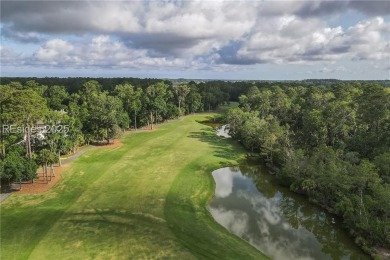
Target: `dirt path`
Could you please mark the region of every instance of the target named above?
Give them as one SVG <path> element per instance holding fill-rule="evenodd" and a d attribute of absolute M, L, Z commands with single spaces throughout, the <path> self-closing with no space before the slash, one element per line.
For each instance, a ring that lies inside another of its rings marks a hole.
<path fill-rule="evenodd" d="M 83 147 L 76 152 L 70 156 L 61 158 L 62 166 L 54 166 L 55 177 L 50 177 L 46 181 L 42 168 L 39 167 L 37 177 L 34 181 L 34 183 L 26 182 L 22 182 L 21 186 L 21 190 L 19 190 L 19 183 L 13 183 L 11 186 L 11 192 L 0 193 L 0 203 L 6 199 L 12 194 L 32 194 L 41 193 L 46 191 L 50 189 L 60 180 L 62 176 L 62 172 L 75 160 L 83 154 L 88 151 L 94 148 L 98 149 L 118 147 L 122 145 L 121 140 L 114 140 L 113 142 L 107 145 L 99 146 L 87 146 Z M 50 167 L 48 174 L 50 176 Z"/>
<path fill-rule="evenodd" d="M 55 177 L 50 177 L 50 167 L 48 170 L 48 179 L 47 181 L 41 169 L 38 170 L 41 171 L 37 174 L 37 178 L 34 181 L 34 183 L 22 183 L 22 189 L 18 191 L 19 187 L 19 183 L 14 183 L 12 186 L 15 190 L 11 193 L 16 194 L 32 194 L 44 192 L 50 189 L 51 188 L 61 179 L 63 170 L 67 168 L 70 164 L 65 164 L 60 167 L 58 166 L 54 167 Z"/>
<path fill-rule="evenodd" d="M 92 149 L 94 147 L 92 146 L 87 146 L 80 149 L 75 153 L 69 156 L 61 158 L 61 160 L 62 164 L 66 164 L 70 163 L 86 152 Z"/>

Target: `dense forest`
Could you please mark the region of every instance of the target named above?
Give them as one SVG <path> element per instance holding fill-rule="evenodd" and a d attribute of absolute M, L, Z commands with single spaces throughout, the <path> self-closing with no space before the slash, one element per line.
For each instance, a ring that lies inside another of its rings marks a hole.
<path fill-rule="evenodd" d="M 227 115 L 227 120 L 230 125 L 230 134 L 237 139 L 250 151 L 260 155 L 266 164 L 282 183 L 289 186 L 291 190 L 307 195 L 311 201 L 342 217 L 344 223 L 359 244 L 368 251 L 371 246 L 389 247 L 390 241 L 390 89 L 374 83 L 353 83 L 337 82 L 328 86 L 293 87 L 287 85 L 261 88 L 253 87 L 244 95 L 240 96 L 239 107 L 230 110 Z"/>
<path fill-rule="evenodd" d="M 174 86 L 171 82 L 148 79 L 101 79 L 95 80 L 83 78 L 70 78 L 66 79 L 52 78 L 45 78 L 38 81 L 27 79 L 17 79 L 20 81 L 11 81 L 7 79 L 2 79 L 2 83 L 8 83 L 0 85 L 0 118 L 1 122 L 0 177 L 2 181 L 8 183 L 25 180 L 33 180 L 39 164 L 45 169 L 47 180 L 50 176 L 48 168 L 59 161 L 59 155 L 73 152 L 81 145 L 93 143 L 95 144 L 108 143 L 113 139 L 118 138 L 123 132 L 130 128 L 147 127 L 153 130 L 153 125 L 186 114 L 213 110 L 219 105 L 229 101 L 230 96 L 228 91 L 224 90 L 224 86 L 213 83 L 208 84 L 191 82 Z M 46 82 L 53 85 L 42 85 Z"/>
<path fill-rule="evenodd" d="M 315 203 L 342 217 L 345 224 L 358 243 L 367 249 L 373 245 L 389 247 L 390 242 L 390 90 L 388 81 L 376 82 L 312 81 L 270 82 L 256 81 L 230 82 L 226 81 L 180 82 L 152 79 L 118 78 L 109 79 L 73 78 L 44 78 L 40 79 L 22 78 L 2 78 L 0 89 L 0 123 L 1 127 L 0 160 L 0 177 L 3 183 L 34 179 L 39 165 L 45 170 L 47 180 L 50 176 L 50 166 L 59 162 L 59 156 L 73 152 L 84 144 L 105 144 L 118 137 L 126 130 L 142 128 L 153 129 L 154 125 L 183 115 L 212 110 L 229 101 L 239 102 L 239 106 L 228 111 L 226 116 L 231 135 L 242 143 L 251 152 L 261 156 L 265 163 L 284 185 L 288 185 L 293 191 L 307 195 Z"/>

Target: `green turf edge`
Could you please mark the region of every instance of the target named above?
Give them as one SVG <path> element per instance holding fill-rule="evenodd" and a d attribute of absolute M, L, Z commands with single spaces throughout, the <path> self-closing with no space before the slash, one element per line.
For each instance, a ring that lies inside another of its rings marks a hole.
<path fill-rule="evenodd" d="M 206 139 L 208 143 L 219 148 L 223 147 L 223 151 L 213 154 L 205 154 L 195 159 L 185 167 L 181 171 L 175 179 L 167 196 L 164 210 L 166 219 L 170 228 L 177 238 L 179 242 L 198 258 L 207 259 L 269 259 L 268 257 L 245 241 L 231 233 L 215 221 L 210 213 L 207 209 L 209 203 L 215 193 L 215 183 L 212 176 L 212 171 L 222 167 L 237 165 L 239 160 L 242 160 L 244 156 L 244 150 L 234 140 L 221 138 L 216 136 L 212 127 L 202 133 L 202 139 Z"/>
<path fill-rule="evenodd" d="M 202 168 L 198 163 L 191 163 L 184 169 L 180 173 L 176 178 L 167 197 L 165 209 L 165 217 L 170 228 L 177 238 L 179 242 L 198 258 L 207 259 L 269 259 L 266 256 L 245 241 L 230 233 L 215 221 L 207 209 L 207 205 L 214 194 L 214 190 L 215 184 L 212 177 L 211 172 L 215 167 Z M 185 189 L 188 193 L 183 192 Z"/>
<path fill-rule="evenodd" d="M 214 155 L 206 154 L 199 157 L 182 169 L 172 184 L 168 194 L 164 211 L 169 227 L 177 238 L 179 243 L 197 257 L 202 258 L 261 259 L 265 258 L 262 254 L 244 241 L 233 235 L 213 220 L 206 207 L 214 194 L 215 184 L 211 175 L 212 170 L 233 163 L 232 158 L 240 158 L 240 148 L 230 140 L 216 138 L 211 127 L 208 131 L 203 131 L 202 137 L 214 145 L 220 145 L 225 151 L 216 152 L 217 149 L 213 149 Z M 73 202 L 84 192 L 85 185 L 91 184 L 101 176 L 109 165 L 105 162 L 109 159 L 118 159 L 122 154 L 115 153 L 109 154 L 103 150 L 91 150 L 81 157 L 64 172 L 63 180 L 54 187 L 51 191 L 37 195 L 29 195 L 11 196 L 11 208 L 6 203 L 0 208 L 7 212 L 1 222 L 1 238 L 8 238 L 0 244 L 2 248 L 7 247 L 8 254 L 4 255 L 0 252 L 2 259 L 27 259 L 35 247 L 51 228 L 53 224 L 64 215 Z M 142 133 L 144 138 L 130 140 L 125 137 L 124 144 L 138 145 L 161 134 L 157 132 Z M 86 168 L 95 168 L 95 170 L 89 169 L 98 174 L 88 174 L 75 178 L 70 178 L 77 172 Z M 22 205 L 23 201 L 30 201 L 43 199 L 45 201 L 36 205 Z M 169 129 L 162 129 L 162 132 L 171 131 L 175 126 L 167 123 Z M 23 234 L 17 232 L 19 226 L 24 226 Z M 94 161 L 94 166 L 90 165 L 91 159 Z M 70 170 L 73 174 L 67 174 Z M 4 232 L 8 234 L 3 237 Z"/>

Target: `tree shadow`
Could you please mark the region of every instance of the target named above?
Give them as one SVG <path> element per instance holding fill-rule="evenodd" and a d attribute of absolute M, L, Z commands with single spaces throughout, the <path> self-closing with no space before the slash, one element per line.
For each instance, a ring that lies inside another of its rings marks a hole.
<path fill-rule="evenodd" d="M 215 128 L 216 127 L 223 125 L 222 117 L 217 115 L 212 115 L 214 116 L 207 116 L 206 115 L 205 120 L 196 120 L 197 123 L 208 126 Z"/>
<path fill-rule="evenodd" d="M 112 229 L 114 228 L 118 231 L 114 232 L 125 237 L 129 233 L 141 235 L 149 234 L 157 237 L 163 237 L 167 230 L 158 228 L 165 225 L 165 220 L 157 217 L 151 214 L 129 210 L 102 209 L 90 208 L 91 209 L 86 209 L 81 212 L 74 212 L 66 214 L 63 221 L 69 223 L 73 229 L 84 229 L 88 230 L 93 229 L 99 230 L 108 229 Z M 121 230 L 127 230 L 127 232 L 121 232 Z"/>
<path fill-rule="evenodd" d="M 224 166 L 229 166 L 233 164 L 228 161 L 236 160 L 236 161 L 240 159 L 239 151 L 242 149 L 236 141 L 230 138 L 226 138 L 216 135 L 215 129 L 212 127 L 206 127 L 201 129 L 201 131 L 194 131 L 189 133 L 188 137 L 197 139 L 202 142 L 209 144 L 215 151 L 213 155 L 224 160 L 219 163 Z"/>

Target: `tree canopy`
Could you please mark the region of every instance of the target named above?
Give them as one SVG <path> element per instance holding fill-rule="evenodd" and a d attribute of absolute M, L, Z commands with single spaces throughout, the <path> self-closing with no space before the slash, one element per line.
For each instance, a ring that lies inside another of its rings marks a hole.
<path fill-rule="evenodd" d="M 307 87 L 285 85 L 264 88 L 252 87 L 244 94 L 239 97 L 239 107 L 228 111 L 227 116 L 231 135 L 242 142 L 245 148 L 258 153 L 283 184 L 288 185 L 291 190 L 308 195 L 309 199 L 343 218 L 344 223 L 351 231 L 363 247 L 371 245 L 390 246 L 390 213 L 388 205 L 380 205 L 380 201 L 384 203 L 389 197 L 390 153 L 390 97 L 388 89 L 374 83 L 363 83 L 359 82 Z"/>

